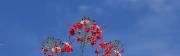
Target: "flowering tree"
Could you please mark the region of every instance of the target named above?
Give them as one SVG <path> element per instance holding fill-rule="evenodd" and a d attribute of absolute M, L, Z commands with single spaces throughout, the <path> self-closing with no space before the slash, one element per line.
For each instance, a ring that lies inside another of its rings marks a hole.
<path fill-rule="evenodd" d="M 95 54 L 97 54 L 97 56 L 121 56 L 121 53 L 123 50 L 121 42 L 118 40 L 113 41 L 109 42 L 104 42 L 103 39 L 102 34 L 102 30 L 99 25 L 98 26 L 94 20 L 91 20 L 87 17 L 83 17 L 81 21 L 79 22 L 77 22 L 70 27 L 69 32 L 69 37 L 68 35 L 69 42 L 66 42 L 54 37 L 50 37 L 46 39 L 43 45 L 42 51 L 43 51 L 45 55 L 50 56 L 56 55 L 57 56 L 61 54 L 63 56 L 64 52 L 70 53 L 73 52 L 73 49 L 70 44 L 76 43 L 77 42 L 78 43 L 81 45 L 81 56 L 84 56 L 84 53 L 85 47 L 91 47 L 96 45 L 97 46 L 95 50 L 94 51 Z M 73 42 L 75 40 L 76 42 Z"/>

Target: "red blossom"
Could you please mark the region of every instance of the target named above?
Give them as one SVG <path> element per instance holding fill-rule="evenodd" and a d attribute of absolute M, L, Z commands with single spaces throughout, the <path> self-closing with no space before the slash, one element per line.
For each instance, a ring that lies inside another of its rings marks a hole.
<path fill-rule="evenodd" d="M 97 35 L 96 38 L 98 40 L 102 40 L 102 36 L 101 35 Z"/>
<path fill-rule="evenodd" d="M 113 44 L 108 44 L 107 48 L 109 49 L 107 50 L 111 50 L 115 48 L 115 45 Z"/>
<path fill-rule="evenodd" d="M 105 48 L 107 45 L 107 43 L 105 42 L 100 42 L 99 46 L 102 48 Z"/>
<path fill-rule="evenodd" d="M 54 46 L 52 49 L 53 52 L 58 53 L 61 51 L 61 48 L 57 46 Z"/>
<path fill-rule="evenodd" d="M 110 50 L 105 50 L 105 51 L 102 56 L 110 56 L 111 53 Z"/>
<path fill-rule="evenodd" d="M 96 32 L 92 32 L 92 36 L 96 36 L 98 34 Z"/>
<path fill-rule="evenodd" d="M 73 49 L 69 47 L 65 47 L 64 49 L 63 47 L 61 52 L 66 52 L 70 53 L 73 52 Z"/>
<path fill-rule="evenodd" d="M 96 30 L 97 29 L 97 25 L 95 24 L 91 24 L 90 28 L 92 29 L 90 30 Z"/>
<path fill-rule="evenodd" d="M 79 23 L 86 25 L 89 23 L 89 19 L 85 18 Z"/>
<path fill-rule="evenodd" d="M 115 56 L 121 56 L 121 53 L 119 51 L 115 50 L 114 51 Z"/>
<path fill-rule="evenodd" d="M 96 36 L 98 35 L 101 36 L 102 32 L 100 29 L 96 29 L 98 30 L 94 30 L 96 31 L 91 33 L 93 34 L 91 35 Z"/>
<path fill-rule="evenodd" d="M 71 28 L 69 32 L 70 36 L 76 35 L 75 34 L 75 29 L 73 28 Z"/>
<path fill-rule="evenodd" d="M 85 31 L 88 32 L 90 31 L 90 28 L 85 28 Z"/>
<path fill-rule="evenodd" d="M 82 37 L 78 37 L 77 39 L 77 43 L 78 42 L 82 43 L 84 41 Z"/>
<path fill-rule="evenodd" d="M 64 48 L 62 48 L 62 52 L 73 52 L 73 49 L 69 43 L 65 42 L 64 43 Z"/>
<path fill-rule="evenodd" d="M 87 40 L 90 41 L 94 40 L 94 36 L 90 35 L 91 36 L 87 36 Z"/>
<path fill-rule="evenodd" d="M 103 32 L 99 29 L 97 29 L 96 32 L 97 35 L 101 35 L 102 33 Z"/>
<path fill-rule="evenodd" d="M 78 23 L 76 23 L 72 26 L 76 29 L 81 29 L 83 27 L 83 23 L 82 25 L 79 21 Z"/>
<path fill-rule="evenodd" d="M 92 39 L 91 44 L 93 47 L 96 43 L 96 41 L 94 40 L 93 41 Z"/>
<path fill-rule="evenodd" d="M 47 54 L 47 56 L 54 56 L 51 54 Z"/>

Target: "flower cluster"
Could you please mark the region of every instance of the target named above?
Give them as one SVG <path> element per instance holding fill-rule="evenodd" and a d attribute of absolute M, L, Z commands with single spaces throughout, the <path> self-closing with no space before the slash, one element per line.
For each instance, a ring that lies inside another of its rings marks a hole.
<path fill-rule="evenodd" d="M 87 17 L 83 17 L 83 19 L 81 21 L 74 24 L 70 27 L 69 34 L 70 39 L 72 37 L 76 37 L 76 41 L 80 43 L 86 43 L 84 44 L 90 43 L 93 47 L 99 39 L 99 41 L 102 40 L 102 31 L 100 27 L 94 22 L 90 22 L 92 21 L 88 18 Z"/>
<path fill-rule="evenodd" d="M 68 42 L 64 42 L 54 37 L 50 37 L 46 39 L 41 50 L 43 51 L 45 55 L 49 56 L 53 56 L 53 53 L 55 53 L 55 55 L 59 55 L 61 52 L 63 54 L 65 52 L 69 53 L 73 52 L 73 48 L 71 46 Z"/>
<path fill-rule="evenodd" d="M 97 23 L 93 20 L 91 20 L 87 17 L 83 17 L 81 21 L 79 22 L 74 23 L 70 28 L 69 31 L 69 35 L 68 37 L 70 42 L 66 42 L 59 39 L 55 37 L 50 37 L 48 38 L 44 41 L 42 49 L 41 49 L 46 56 L 59 56 L 61 54 L 63 56 L 63 53 L 72 53 L 74 50 L 71 45 L 71 44 L 75 43 L 72 41 L 76 41 L 76 42 L 81 44 L 81 48 L 80 48 L 82 52 L 81 51 L 81 56 L 85 56 L 83 55 L 85 46 L 89 46 L 89 45 L 93 47 L 93 49 L 95 45 L 96 47 L 95 46 L 96 50 L 95 48 L 95 54 L 97 54 L 97 56 L 121 56 L 121 54 L 123 51 L 122 45 L 120 41 L 118 40 L 113 41 L 109 42 L 104 42 L 103 39 L 102 34 L 102 30 L 100 26 L 96 24 Z"/>
<path fill-rule="evenodd" d="M 71 38 L 75 37 L 75 40 L 80 43 L 81 43 L 81 46 L 88 45 L 86 44 L 91 44 L 93 46 L 99 43 L 99 47 L 101 48 L 96 48 L 95 53 L 98 55 L 100 55 L 101 52 L 102 56 L 109 56 L 113 55 L 110 53 L 114 53 L 114 56 L 121 56 L 121 52 L 117 50 L 119 49 L 117 48 L 121 48 L 119 46 L 119 41 L 115 40 L 117 41 L 109 42 L 103 42 L 102 34 L 102 30 L 99 25 L 97 25 L 95 21 L 91 20 L 87 17 L 83 17 L 81 21 L 74 24 L 70 27 L 69 34 L 69 38 Z M 82 49 L 83 51 L 83 46 Z M 97 42 L 98 41 L 100 42 Z"/>
<path fill-rule="evenodd" d="M 122 44 L 120 47 L 119 44 L 120 46 L 120 41 L 116 40 L 115 41 L 109 42 L 100 42 L 99 45 L 100 48 L 104 50 L 101 51 L 105 51 L 102 53 L 102 56 L 111 56 L 111 55 L 117 56 L 121 56 L 121 52 L 123 51 Z M 102 52 L 98 50 L 101 50 L 99 49 L 97 48 L 95 51 L 96 54 L 100 54 Z M 114 54 L 112 54 L 112 53 L 113 53 Z"/>

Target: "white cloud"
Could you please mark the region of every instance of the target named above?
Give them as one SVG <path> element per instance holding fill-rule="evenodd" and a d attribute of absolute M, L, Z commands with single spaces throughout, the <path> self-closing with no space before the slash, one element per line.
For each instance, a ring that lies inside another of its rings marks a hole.
<path fill-rule="evenodd" d="M 90 6 L 84 5 L 80 5 L 78 9 L 79 13 L 83 15 L 86 14 L 84 15 L 92 13 L 98 15 L 102 14 L 103 12 L 102 8 L 101 8 L 98 6 Z"/>
<path fill-rule="evenodd" d="M 171 10 L 179 8 L 177 7 L 180 6 L 180 4 L 176 3 L 179 2 L 180 2 L 180 1 L 176 0 L 106 0 L 105 4 L 106 2 L 106 4 L 111 7 L 124 8 L 128 9 L 128 8 L 132 10 L 136 10 L 141 9 L 145 7 L 147 7 L 151 10 L 157 12 L 171 11 Z"/>

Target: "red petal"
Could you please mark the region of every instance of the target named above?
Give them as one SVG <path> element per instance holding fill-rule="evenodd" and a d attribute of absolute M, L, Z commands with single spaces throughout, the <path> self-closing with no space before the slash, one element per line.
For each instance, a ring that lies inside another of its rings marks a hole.
<path fill-rule="evenodd" d="M 85 28 L 85 31 L 88 32 L 90 31 L 90 28 Z"/>
<path fill-rule="evenodd" d="M 110 54 L 110 50 L 106 50 L 103 55 L 104 56 L 109 56 Z"/>
<path fill-rule="evenodd" d="M 54 47 L 54 49 L 55 53 L 59 53 L 60 52 L 60 48 L 58 47 Z"/>
<path fill-rule="evenodd" d="M 78 22 L 79 23 L 76 23 L 73 25 L 75 29 L 81 29 L 83 26 L 83 24 L 82 24 Z"/>
<path fill-rule="evenodd" d="M 121 56 L 121 53 L 119 51 L 115 50 L 114 51 L 115 56 Z"/>
<path fill-rule="evenodd" d="M 52 54 L 48 54 L 47 56 L 54 56 Z"/>
<path fill-rule="evenodd" d="M 96 41 L 94 40 L 92 40 L 91 43 L 92 46 L 96 44 Z"/>
<path fill-rule="evenodd" d="M 96 38 L 98 40 L 102 40 L 102 36 L 101 35 L 97 35 Z"/>
<path fill-rule="evenodd" d="M 111 50 L 116 47 L 112 44 L 109 44 L 108 47 L 109 50 Z"/>
<path fill-rule="evenodd" d="M 103 42 L 102 42 L 98 45 L 102 48 L 105 48 L 107 45 L 107 43 Z"/>
<path fill-rule="evenodd" d="M 92 41 L 94 38 L 94 36 L 87 36 L 87 40 L 90 41 Z"/>
<path fill-rule="evenodd" d="M 69 47 L 65 48 L 66 50 L 66 52 L 73 52 L 73 49 Z"/>
<path fill-rule="evenodd" d="M 96 29 L 96 33 L 99 35 L 103 34 L 102 33 L 102 30 L 100 29 Z"/>
<path fill-rule="evenodd" d="M 75 30 L 76 29 L 72 28 L 70 30 L 70 34 L 69 32 L 70 36 L 76 35 L 75 34 Z"/>
<path fill-rule="evenodd" d="M 93 24 L 90 26 L 91 30 L 96 30 L 97 29 L 97 25 L 95 24 Z"/>
<path fill-rule="evenodd" d="M 78 42 L 82 43 L 84 41 L 82 37 L 78 37 L 77 40 Z"/>
<path fill-rule="evenodd" d="M 97 35 L 96 32 L 92 32 L 92 36 L 96 36 Z"/>
<path fill-rule="evenodd" d="M 84 25 L 85 23 L 85 25 L 89 23 L 89 22 L 86 18 L 83 22 Z"/>

